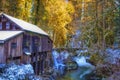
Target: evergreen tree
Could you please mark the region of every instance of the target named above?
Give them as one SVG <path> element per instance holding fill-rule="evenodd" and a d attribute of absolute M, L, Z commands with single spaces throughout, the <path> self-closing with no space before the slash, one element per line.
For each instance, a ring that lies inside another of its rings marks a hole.
<path fill-rule="evenodd" d="M 115 13 L 116 17 L 115 18 L 115 22 L 116 24 L 115 27 L 116 25 L 115 30 L 115 46 L 117 43 L 117 47 L 120 47 L 120 1 L 118 0 L 116 0 L 115 3 L 116 3 L 117 11 Z"/>

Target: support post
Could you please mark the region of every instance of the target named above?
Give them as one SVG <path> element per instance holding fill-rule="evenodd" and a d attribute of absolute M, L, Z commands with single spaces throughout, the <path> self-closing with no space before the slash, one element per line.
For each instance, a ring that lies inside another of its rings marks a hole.
<path fill-rule="evenodd" d="M 39 75 L 37 74 L 39 74 L 37 68 L 38 70 L 38 52 L 36 52 L 35 57 L 35 74 Z"/>

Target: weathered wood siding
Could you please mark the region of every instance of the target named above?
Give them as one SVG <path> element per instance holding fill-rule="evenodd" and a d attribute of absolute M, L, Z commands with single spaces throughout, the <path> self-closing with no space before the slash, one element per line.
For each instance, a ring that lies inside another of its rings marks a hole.
<path fill-rule="evenodd" d="M 31 63 L 31 59 L 30 56 L 26 55 L 23 53 L 22 58 L 22 63 L 29 64 Z"/>
<path fill-rule="evenodd" d="M 32 37 L 32 46 L 31 44 L 32 48 L 32 52 L 41 52 L 41 39 L 39 35 L 35 35 L 35 33 Z"/>
<path fill-rule="evenodd" d="M 23 36 L 23 55 L 22 59 L 23 57 L 23 62 L 26 63 L 31 63 L 31 57 L 33 58 L 32 62 L 36 61 L 35 60 L 35 57 L 32 57 L 36 55 L 35 54 L 37 54 L 37 52 L 41 52 L 41 39 L 39 35 L 34 33 L 26 32 L 25 32 Z M 30 58 L 30 55 L 26 55 L 25 52 L 28 52 L 32 54 L 32 55 Z M 34 55 L 33 55 L 33 54 L 34 54 Z"/>
<path fill-rule="evenodd" d="M 6 62 L 6 58 L 4 52 L 4 45 L 2 44 L 0 44 L 0 63 L 5 63 Z"/>
<path fill-rule="evenodd" d="M 7 61 L 10 61 L 8 60 L 12 58 L 13 59 L 18 59 L 19 58 L 20 59 L 23 53 L 22 50 L 23 52 L 22 47 L 22 43 L 23 35 L 20 35 L 16 37 L 11 39 L 10 40 L 5 42 L 4 46 L 6 50 L 5 49 L 4 53 L 6 57 Z"/>
<path fill-rule="evenodd" d="M 27 32 L 25 32 L 23 36 L 23 50 L 25 50 L 31 53 L 31 55 L 29 55 L 23 54 L 23 63 L 31 63 L 33 66 L 35 73 L 37 74 L 41 73 L 42 75 L 48 67 L 52 66 L 51 62 L 52 58 L 51 60 L 52 57 L 49 55 L 51 55 L 52 45 L 52 41 L 47 37 L 49 36 L 44 36 L 33 33 Z"/>
<path fill-rule="evenodd" d="M 46 36 L 42 36 L 41 42 L 42 40 L 41 44 L 42 42 L 42 48 L 41 46 L 42 52 L 47 52 L 52 50 L 52 41 Z"/>
<path fill-rule="evenodd" d="M 0 29 L 1 30 L 21 30 L 21 28 L 16 24 L 4 16 L 0 16 L 0 22 L 2 25 L 2 29 Z M 8 23 L 9 24 L 9 28 L 6 28 L 6 24 Z"/>
<path fill-rule="evenodd" d="M 26 33 L 28 32 L 24 33 L 23 38 L 23 49 L 28 51 L 32 53 L 37 52 L 42 52 L 41 47 L 42 47 L 41 38 L 43 38 L 39 35 L 34 33 L 28 33 L 30 32 Z"/>

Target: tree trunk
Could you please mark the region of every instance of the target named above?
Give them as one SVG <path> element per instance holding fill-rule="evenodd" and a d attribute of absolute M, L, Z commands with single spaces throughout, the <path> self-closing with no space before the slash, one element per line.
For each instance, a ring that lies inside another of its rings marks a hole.
<path fill-rule="evenodd" d="M 86 1 L 82 0 L 82 10 L 81 17 L 81 21 L 84 17 L 84 10 L 85 6 L 84 8 L 85 4 L 85 2 Z"/>

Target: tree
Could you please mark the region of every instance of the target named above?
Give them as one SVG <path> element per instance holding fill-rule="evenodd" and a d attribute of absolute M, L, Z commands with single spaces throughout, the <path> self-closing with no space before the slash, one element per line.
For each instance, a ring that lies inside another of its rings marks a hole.
<path fill-rule="evenodd" d="M 93 44 L 97 46 L 100 49 L 104 49 L 108 46 L 112 45 L 114 41 L 114 20 L 113 20 L 115 16 L 114 13 L 115 8 L 114 1 L 112 0 L 108 1 L 104 0 L 101 1 L 97 0 L 93 0 L 91 1 L 86 3 L 83 5 L 87 5 L 86 6 L 84 10 L 84 18 L 80 21 L 82 22 L 82 26 L 79 26 L 82 28 L 80 28 L 82 32 L 82 40 L 84 40 L 89 47 L 93 47 Z"/>
<path fill-rule="evenodd" d="M 46 0 L 44 3 L 45 10 L 47 11 L 47 19 L 48 23 L 47 26 L 48 24 L 50 31 L 51 29 L 52 37 L 53 41 L 55 46 L 57 47 L 64 46 L 65 42 L 66 44 L 67 37 L 67 33 L 68 31 L 66 27 L 65 26 L 69 23 L 70 23 L 72 19 L 71 16 L 71 15 L 74 11 L 73 7 L 70 3 L 66 3 L 64 0 Z"/>
<path fill-rule="evenodd" d="M 42 27 L 43 28 L 47 29 L 46 28 L 47 24 L 46 26 L 47 23 L 46 16 L 47 18 L 46 13 L 46 12 L 44 4 L 46 0 L 32 0 L 32 5 L 31 14 L 32 18 L 31 19 L 32 23 Z"/>
<path fill-rule="evenodd" d="M 3 12 L 10 15 L 24 20 L 29 21 L 30 16 L 31 12 L 30 14 L 31 7 L 32 3 L 31 5 L 31 0 L 2 0 L 0 4 L 1 4 L 1 12 Z"/>
<path fill-rule="evenodd" d="M 5 0 L 1 0 L 0 5 L 0 12 L 7 12 L 8 11 L 7 8 L 8 2 Z"/>
<path fill-rule="evenodd" d="M 120 1 L 119 0 L 115 0 L 116 5 L 115 3 L 116 7 L 117 10 L 115 12 L 115 41 L 117 44 L 119 48 L 120 46 L 120 38 L 119 40 L 120 34 Z"/>

